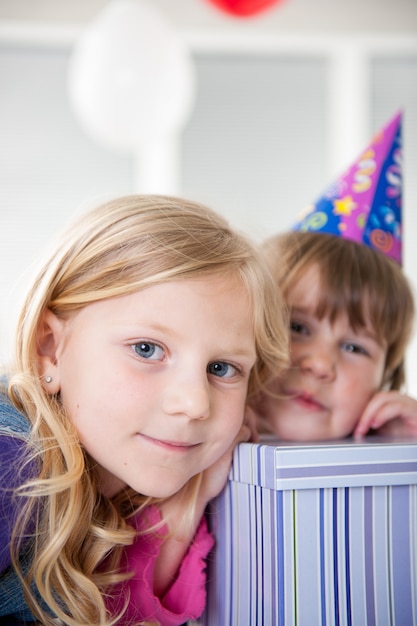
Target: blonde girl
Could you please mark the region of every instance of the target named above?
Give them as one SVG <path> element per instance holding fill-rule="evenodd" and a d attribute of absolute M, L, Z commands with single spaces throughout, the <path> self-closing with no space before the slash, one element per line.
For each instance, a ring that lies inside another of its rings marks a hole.
<path fill-rule="evenodd" d="M 154 196 L 128 196 L 108 202 L 79 218 L 67 229 L 34 280 L 18 319 L 15 362 L 6 373 L 0 411 L 0 513 L 3 532 L 0 547 L 0 614 L 12 620 L 79 626 L 150 623 L 181 624 L 200 615 L 204 605 L 204 560 L 213 543 L 203 520 L 205 506 L 221 489 L 226 479 L 234 444 L 249 437 L 248 428 L 242 424 L 246 398 L 279 373 L 286 362 L 287 338 L 284 308 L 264 263 L 248 239 L 234 232 L 222 218 L 204 206 L 177 198 Z"/>

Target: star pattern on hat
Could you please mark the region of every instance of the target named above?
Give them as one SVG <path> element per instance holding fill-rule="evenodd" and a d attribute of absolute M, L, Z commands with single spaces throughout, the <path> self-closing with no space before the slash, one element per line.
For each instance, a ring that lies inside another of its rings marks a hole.
<path fill-rule="evenodd" d="M 353 211 L 357 208 L 357 204 L 353 201 L 351 196 L 346 196 L 340 199 L 335 199 L 333 202 L 334 209 L 333 211 L 334 215 L 351 215 L 352 211 Z"/>

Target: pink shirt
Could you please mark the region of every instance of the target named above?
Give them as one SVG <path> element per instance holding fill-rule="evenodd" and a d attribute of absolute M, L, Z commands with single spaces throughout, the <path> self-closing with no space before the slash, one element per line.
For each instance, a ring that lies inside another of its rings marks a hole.
<path fill-rule="evenodd" d="M 131 626 L 142 620 L 152 621 L 164 626 L 178 626 L 190 620 L 197 619 L 203 612 L 206 599 L 205 583 L 206 579 L 205 569 L 206 565 L 205 560 L 214 543 L 213 537 L 209 534 L 204 516 L 200 523 L 193 541 L 180 567 L 177 577 L 163 598 L 155 597 L 153 590 L 153 583 L 155 562 L 164 538 L 169 531 L 166 525 L 161 526 L 153 533 L 138 536 L 135 542 L 125 549 L 126 569 L 135 572 L 135 576 L 122 584 L 116 598 L 106 604 L 113 614 L 121 610 L 130 594 L 130 599 L 126 612 L 118 622 L 119 626 Z M 155 505 L 146 510 L 146 525 L 159 523 L 160 519 L 160 511 Z M 143 527 L 143 512 L 132 519 L 132 525 L 139 530 Z"/>

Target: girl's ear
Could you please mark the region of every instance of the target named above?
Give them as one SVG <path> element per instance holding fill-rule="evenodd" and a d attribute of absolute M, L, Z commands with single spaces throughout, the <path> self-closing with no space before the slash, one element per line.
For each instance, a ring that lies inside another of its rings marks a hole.
<path fill-rule="evenodd" d="M 51 311 L 48 308 L 43 314 L 40 320 L 37 335 L 37 360 L 38 368 L 43 380 L 43 385 L 46 391 L 51 394 L 57 394 L 60 390 L 60 385 L 58 361 L 58 351 L 62 344 L 64 337 L 65 322 L 59 318 Z"/>

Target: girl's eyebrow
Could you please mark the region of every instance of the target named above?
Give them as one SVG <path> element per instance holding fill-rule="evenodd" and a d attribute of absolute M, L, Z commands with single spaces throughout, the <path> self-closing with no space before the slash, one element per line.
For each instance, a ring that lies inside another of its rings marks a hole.
<path fill-rule="evenodd" d="M 244 349 L 239 347 L 238 349 L 234 349 L 228 350 L 227 351 L 238 357 L 241 357 L 249 359 L 254 362 L 255 362 L 257 357 L 256 352 L 254 349 Z"/>
<path fill-rule="evenodd" d="M 314 315 L 316 307 L 306 306 L 291 305 L 290 309 L 292 314 L 294 311 L 295 313 L 310 314 Z"/>
<path fill-rule="evenodd" d="M 354 331 L 356 335 L 362 336 L 371 340 L 372 340 L 377 343 L 380 344 L 380 342 L 377 337 L 375 333 L 370 329 L 365 327 L 361 327 Z"/>

